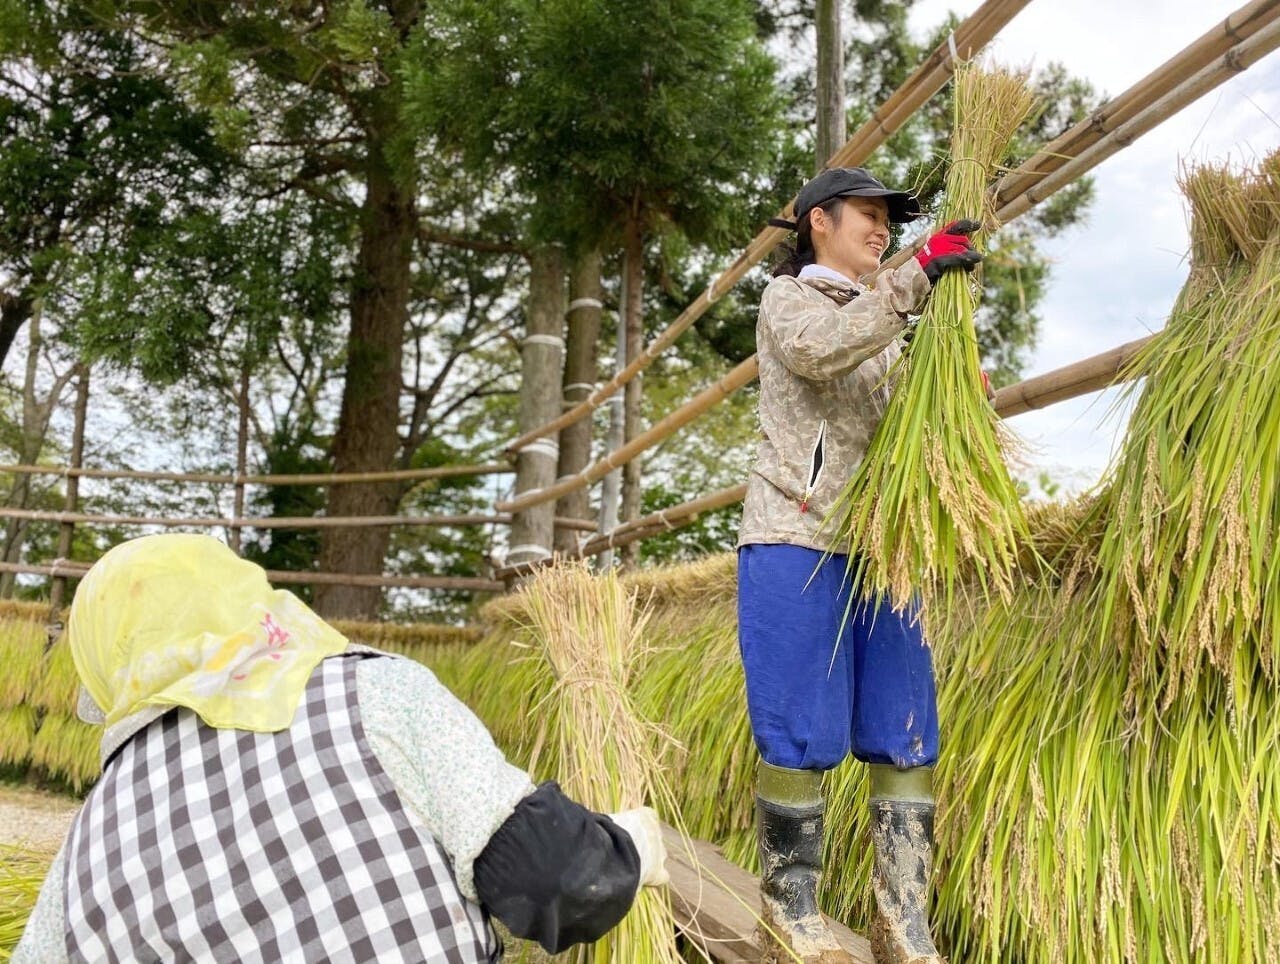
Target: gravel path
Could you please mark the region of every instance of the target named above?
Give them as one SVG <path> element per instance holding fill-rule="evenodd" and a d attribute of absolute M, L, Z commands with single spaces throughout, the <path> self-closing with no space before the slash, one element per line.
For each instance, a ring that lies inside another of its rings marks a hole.
<path fill-rule="evenodd" d="M 0 785 L 0 844 L 21 846 L 54 854 L 60 846 L 80 803 L 70 798 L 28 788 Z"/>

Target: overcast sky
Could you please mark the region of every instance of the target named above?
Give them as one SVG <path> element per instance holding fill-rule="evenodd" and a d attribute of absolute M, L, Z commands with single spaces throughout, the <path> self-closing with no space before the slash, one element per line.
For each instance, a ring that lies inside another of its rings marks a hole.
<path fill-rule="evenodd" d="M 1096 192 L 1088 223 L 1046 246 L 1054 265 L 1047 297 L 1041 308 L 1043 334 L 1025 374 L 1039 374 L 1159 330 L 1186 276 L 1188 244 L 1185 209 L 1176 182 L 1180 163 L 1187 161 L 1251 160 L 1280 147 L 1280 51 L 1222 85 L 1094 169 Z M 1210 0 L 1166 0 L 1158 5 L 1121 0 L 1032 0 L 988 49 L 1001 63 L 1038 67 L 1057 60 L 1109 98 L 1122 93 L 1232 13 L 1238 5 Z M 1043 469 L 1073 492 L 1089 485 L 1101 475 L 1123 426 L 1125 413 L 1116 410 L 1114 389 L 1011 418 L 1007 424 L 1032 446 L 1030 476 Z M 951 10 L 964 17 L 980 6 L 978 0 L 920 0 L 913 9 L 911 23 L 919 36 Z"/>

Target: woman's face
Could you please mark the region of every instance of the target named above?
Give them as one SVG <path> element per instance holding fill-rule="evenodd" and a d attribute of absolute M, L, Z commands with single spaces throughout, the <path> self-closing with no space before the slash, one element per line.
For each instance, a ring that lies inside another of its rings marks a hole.
<path fill-rule="evenodd" d="M 819 208 L 812 211 L 812 235 L 817 263 L 833 269 L 854 280 L 876 270 L 889 243 L 890 235 L 887 203 L 883 198 L 863 197 L 845 198 L 838 221 Z"/>

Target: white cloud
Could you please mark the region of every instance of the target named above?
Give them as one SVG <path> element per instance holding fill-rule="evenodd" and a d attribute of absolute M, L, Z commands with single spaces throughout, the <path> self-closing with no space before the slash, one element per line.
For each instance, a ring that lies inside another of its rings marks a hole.
<path fill-rule="evenodd" d="M 1252 160 L 1280 146 L 1280 54 L 1274 53 L 1205 96 L 1094 169 L 1096 197 L 1088 224 L 1047 246 L 1055 267 L 1042 309 L 1042 337 L 1025 373 L 1037 375 L 1160 329 L 1186 276 L 1186 212 L 1176 182 L 1183 161 Z M 1072 3 L 1031 3 L 1005 29 L 989 49 L 1000 62 L 1041 66 L 1056 60 L 1112 98 L 1143 78 L 1236 10 L 1231 3 L 1174 0 L 1158 6 L 1078 0 Z M 1031 476 L 1045 470 L 1074 491 L 1099 478 L 1128 412 L 1114 412 L 1117 389 L 1012 418 L 1009 425 L 1033 446 Z M 951 9 L 965 17 L 980 5 L 975 1 L 922 0 L 912 8 L 911 24 L 921 34 Z"/>

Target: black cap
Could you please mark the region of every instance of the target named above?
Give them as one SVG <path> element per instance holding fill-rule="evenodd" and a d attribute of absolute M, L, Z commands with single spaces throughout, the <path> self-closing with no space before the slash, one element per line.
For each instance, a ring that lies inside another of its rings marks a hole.
<path fill-rule="evenodd" d="M 914 196 L 906 192 L 888 189 L 883 183 L 862 168 L 831 168 L 821 172 L 802 187 L 796 199 L 795 214 L 797 223 L 801 222 L 812 209 L 836 197 L 881 197 L 887 202 L 889 219 L 892 223 L 908 223 L 921 214 L 919 202 Z"/>

